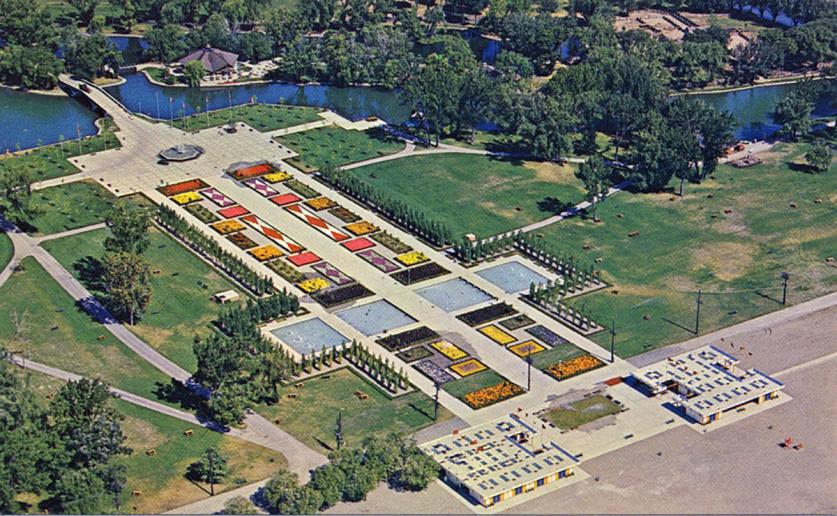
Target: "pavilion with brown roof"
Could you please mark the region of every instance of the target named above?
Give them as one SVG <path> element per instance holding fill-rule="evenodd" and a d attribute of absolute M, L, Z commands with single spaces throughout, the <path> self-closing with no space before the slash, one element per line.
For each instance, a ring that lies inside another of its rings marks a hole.
<path fill-rule="evenodd" d="M 177 61 L 181 65 L 185 65 L 190 62 L 195 61 L 200 61 L 206 73 L 214 74 L 224 72 L 234 71 L 236 67 L 239 55 L 207 46 L 189 54 Z"/>

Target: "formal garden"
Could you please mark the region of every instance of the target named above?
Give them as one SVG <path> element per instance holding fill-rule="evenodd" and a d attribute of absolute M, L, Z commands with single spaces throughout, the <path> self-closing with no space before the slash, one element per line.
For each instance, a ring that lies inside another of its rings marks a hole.
<path fill-rule="evenodd" d="M 307 173 L 315 171 L 327 164 L 338 165 L 343 165 L 397 152 L 404 147 L 403 143 L 379 129 L 370 129 L 366 131 L 348 130 L 333 126 L 329 126 L 285 135 L 277 138 L 278 142 L 297 152 L 300 156 L 288 161 L 294 166 Z"/>

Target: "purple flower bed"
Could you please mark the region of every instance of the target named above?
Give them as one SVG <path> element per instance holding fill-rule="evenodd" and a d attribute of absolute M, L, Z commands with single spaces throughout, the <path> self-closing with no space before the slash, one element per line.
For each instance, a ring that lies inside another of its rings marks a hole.
<path fill-rule="evenodd" d="M 455 379 L 452 375 L 430 360 L 423 360 L 412 366 L 417 370 L 435 382 L 441 384 L 449 382 Z"/>
<path fill-rule="evenodd" d="M 568 343 L 568 340 L 565 339 L 542 325 L 537 325 L 525 330 L 528 333 L 551 347 L 555 347 L 559 345 Z"/>

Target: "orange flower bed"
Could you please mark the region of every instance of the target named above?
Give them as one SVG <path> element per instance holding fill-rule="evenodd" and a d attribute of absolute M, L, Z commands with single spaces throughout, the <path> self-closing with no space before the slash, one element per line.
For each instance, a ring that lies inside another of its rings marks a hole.
<path fill-rule="evenodd" d="M 231 175 L 238 180 L 246 179 L 263 175 L 272 172 L 275 168 L 268 163 L 264 163 L 248 167 L 241 168 L 233 171 Z"/>
<path fill-rule="evenodd" d="M 378 231 L 378 227 L 367 221 L 358 222 L 346 225 L 345 229 L 357 236 L 361 236 Z"/>
<path fill-rule="evenodd" d="M 480 389 L 467 394 L 462 398 L 472 409 L 479 409 L 499 402 L 523 393 L 523 389 L 517 385 L 508 381 L 504 381 L 498 384 Z"/>
<path fill-rule="evenodd" d="M 582 355 L 567 361 L 556 363 L 544 369 L 544 371 L 555 379 L 560 380 L 568 378 L 602 366 L 605 363 L 590 355 Z"/>
<path fill-rule="evenodd" d="M 266 245 L 259 247 L 255 248 L 248 251 L 254 257 L 261 262 L 264 262 L 276 258 L 283 256 L 282 252 L 274 246 L 270 245 Z"/>
<path fill-rule="evenodd" d="M 318 198 L 312 199 L 305 201 L 305 204 L 314 210 L 319 211 L 337 206 L 336 202 L 326 197 L 320 197 Z"/>
<path fill-rule="evenodd" d="M 159 192 L 168 197 L 183 193 L 197 190 L 209 187 L 209 185 L 202 180 L 198 179 L 189 180 L 168 185 L 158 188 Z"/>

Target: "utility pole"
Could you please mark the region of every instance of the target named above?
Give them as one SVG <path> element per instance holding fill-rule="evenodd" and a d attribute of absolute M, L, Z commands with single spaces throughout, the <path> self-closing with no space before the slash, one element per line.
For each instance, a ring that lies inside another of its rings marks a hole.
<path fill-rule="evenodd" d="M 790 276 L 788 272 L 782 272 L 781 277 L 783 281 L 783 287 L 782 306 L 786 305 L 787 295 L 787 291 L 789 279 Z"/>
<path fill-rule="evenodd" d="M 531 375 L 532 363 L 531 352 L 532 350 L 530 346 L 526 359 L 527 365 L 527 392 L 531 391 Z"/>
<path fill-rule="evenodd" d="M 701 298 L 702 292 L 699 288 L 696 301 L 696 316 L 695 331 L 695 335 L 699 335 L 700 321 L 700 314 L 701 306 L 703 303 Z"/>
<path fill-rule="evenodd" d="M 616 335 L 615 328 L 615 320 L 612 320 L 612 326 L 610 332 L 611 336 L 610 345 L 610 362 L 612 363 L 614 362 L 614 358 L 615 336 Z"/>
<path fill-rule="evenodd" d="M 343 441 L 343 431 L 342 412 L 338 412 L 337 422 L 336 425 L 335 430 L 336 446 L 339 451 L 342 447 Z"/>

